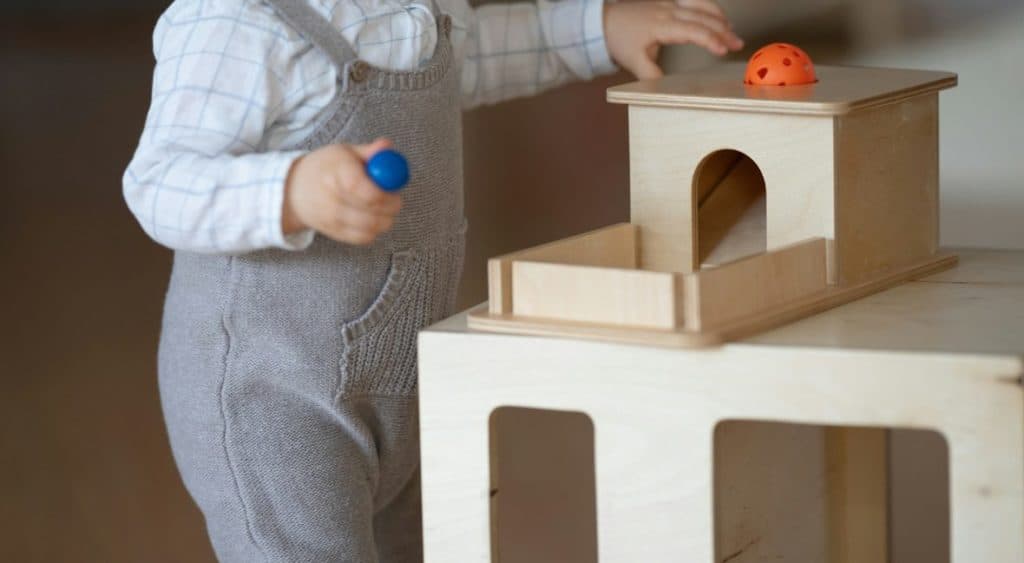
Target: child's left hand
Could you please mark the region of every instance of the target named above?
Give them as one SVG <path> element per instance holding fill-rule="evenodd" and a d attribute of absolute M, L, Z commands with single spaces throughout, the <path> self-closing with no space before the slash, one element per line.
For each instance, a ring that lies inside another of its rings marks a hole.
<path fill-rule="evenodd" d="M 661 45 L 693 43 L 716 55 L 722 55 L 742 48 L 744 42 L 731 30 L 731 25 L 718 5 L 712 0 L 637 0 L 605 4 L 604 22 L 606 45 L 613 60 L 640 79 L 657 78 L 663 74 L 656 61 Z"/>

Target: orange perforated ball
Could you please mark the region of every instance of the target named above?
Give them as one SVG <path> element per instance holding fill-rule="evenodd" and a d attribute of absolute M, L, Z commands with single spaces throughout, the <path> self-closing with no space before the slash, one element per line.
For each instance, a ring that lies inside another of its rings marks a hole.
<path fill-rule="evenodd" d="M 807 84 L 817 82 L 813 64 L 810 58 L 802 49 L 787 43 L 773 43 L 763 47 L 753 54 L 748 63 L 744 83 L 759 85 L 774 85 L 781 86 Z"/>

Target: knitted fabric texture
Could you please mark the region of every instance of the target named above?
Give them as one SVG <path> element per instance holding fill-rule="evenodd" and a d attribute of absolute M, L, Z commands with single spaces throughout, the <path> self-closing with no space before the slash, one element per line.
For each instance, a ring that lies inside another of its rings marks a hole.
<path fill-rule="evenodd" d="M 271 2 L 287 21 L 344 68 L 344 80 L 330 114 L 308 138 L 290 149 L 310 150 L 334 142 L 363 143 L 387 136 L 409 160 L 413 178 L 402 192 L 403 206 L 392 230 L 367 247 L 346 245 L 318 236 L 306 251 L 267 250 L 232 256 L 177 252 L 166 302 L 159 361 L 161 395 L 171 443 L 183 480 L 205 516 L 213 547 L 221 561 L 350 561 L 362 563 L 420 561 L 416 344 L 418 330 L 452 313 L 464 252 L 460 118 L 457 75 L 451 62 L 447 17 L 437 17 L 440 42 L 432 60 L 418 73 L 389 73 L 367 67 L 303 0 L 276 0 Z"/>

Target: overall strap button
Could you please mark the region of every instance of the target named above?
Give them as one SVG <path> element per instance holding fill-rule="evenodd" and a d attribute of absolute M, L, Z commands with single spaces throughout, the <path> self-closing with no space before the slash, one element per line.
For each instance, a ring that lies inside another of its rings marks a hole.
<path fill-rule="evenodd" d="M 357 60 L 350 66 L 349 73 L 351 79 L 356 82 L 361 82 L 367 79 L 370 69 L 369 65 L 365 61 Z"/>

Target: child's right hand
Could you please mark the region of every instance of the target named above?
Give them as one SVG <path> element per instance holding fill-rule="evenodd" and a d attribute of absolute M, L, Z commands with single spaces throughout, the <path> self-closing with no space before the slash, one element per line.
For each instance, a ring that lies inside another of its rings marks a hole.
<path fill-rule="evenodd" d="M 664 45 L 692 43 L 703 47 L 712 53 L 720 56 L 742 48 L 743 42 L 733 31 L 730 23 L 722 10 L 714 0 L 645 0 L 629 2 L 609 2 L 604 5 L 604 22 L 606 46 L 614 61 L 640 79 L 659 78 L 663 73 L 656 61 L 660 48 Z"/>
<path fill-rule="evenodd" d="M 284 234 L 290 234 L 309 228 L 340 242 L 362 245 L 371 243 L 382 233 L 390 229 L 401 206 L 400 196 L 383 191 L 366 175 L 365 162 L 379 151 L 390 147 L 390 141 L 379 139 L 370 144 L 360 145 L 333 144 L 323 147 L 300 158 L 293 164 L 285 186 L 282 220 Z"/>

